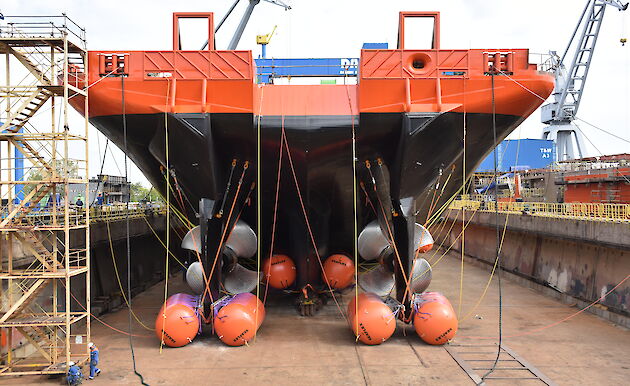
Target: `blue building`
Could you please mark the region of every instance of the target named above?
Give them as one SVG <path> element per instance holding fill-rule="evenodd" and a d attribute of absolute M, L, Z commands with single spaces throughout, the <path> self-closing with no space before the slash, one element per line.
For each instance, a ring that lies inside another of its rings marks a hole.
<path fill-rule="evenodd" d="M 478 172 L 490 172 L 494 171 L 494 151 L 497 151 L 497 170 L 500 172 L 506 172 L 516 170 L 524 170 L 544 168 L 555 162 L 555 149 L 553 140 L 533 139 L 522 139 L 518 140 L 505 140 L 498 145 L 496 149 L 487 157 L 482 162 L 476 170 Z"/>

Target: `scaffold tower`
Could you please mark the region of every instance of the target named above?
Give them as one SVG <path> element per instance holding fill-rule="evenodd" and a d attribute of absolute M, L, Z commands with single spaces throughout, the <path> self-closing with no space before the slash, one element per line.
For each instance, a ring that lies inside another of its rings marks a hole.
<path fill-rule="evenodd" d="M 0 159 L 0 330 L 2 337 L 0 352 L 0 375 L 17 375 L 65 373 L 69 362 L 84 363 L 89 359 L 90 321 L 90 280 L 88 186 L 88 107 L 87 86 L 84 75 L 87 64 L 85 31 L 65 15 L 57 16 L 6 16 L 0 25 L 0 54 L 4 54 L 5 60 L 0 65 L 5 73 L 1 80 Z M 85 118 L 70 114 L 70 101 L 85 105 Z"/>

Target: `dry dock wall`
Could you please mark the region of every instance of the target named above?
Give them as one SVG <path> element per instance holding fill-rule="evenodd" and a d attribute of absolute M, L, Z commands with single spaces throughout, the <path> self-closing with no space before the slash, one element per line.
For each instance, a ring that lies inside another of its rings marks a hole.
<path fill-rule="evenodd" d="M 461 252 L 462 244 L 461 240 L 462 220 L 467 222 L 464 250 L 466 256 L 491 269 L 496 255 L 497 236 L 495 222 L 501 234 L 507 221 L 506 233 L 501 251 L 503 269 L 514 275 L 519 281 L 569 303 L 585 306 L 593 302 L 612 289 L 630 273 L 630 224 L 541 217 L 525 214 L 514 214 L 483 212 L 468 211 L 464 215 L 460 212 L 447 215 L 444 219 L 445 224 L 437 224 L 434 228 L 436 240 L 446 248 L 453 244 L 452 249 Z M 589 310 L 616 323 L 630 327 L 630 279 L 617 288 L 598 305 Z"/>
<path fill-rule="evenodd" d="M 90 224 L 91 281 L 92 312 L 98 315 L 116 308 L 124 304 L 121 288 L 127 293 L 127 228 L 125 219 L 108 222 L 103 221 Z M 154 284 L 164 279 L 165 273 L 166 251 L 158 239 L 166 240 L 166 216 L 159 214 L 148 213 L 146 217 L 129 218 L 130 257 L 131 291 L 134 296 Z M 171 218 L 170 222 L 171 230 L 171 252 L 183 262 L 188 254 L 180 248 L 181 238 L 186 232 L 178 220 Z M 13 250 L 15 267 L 29 265 L 34 259 L 33 255 L 18 243 L 14 243 Z M 72 294 L 79 299 L 85 299 L 85 284 L 81 278 L 72 278 Z M 70 243 L 75 249 L 85 244 L 85 233 L 81 231 L 70 231 Z M 37 303 L 48 306 L 52 304 L 52 286 L 48 285 L 37 298 Z M 169 261 L 170 273 L 181 272 L 183 268 L 170 256 Z M 49 233 L 38 233 L 36 237 L 49 239 L 43 244 L 49 247 L 53 236 Z M 73 311 L 80 311 L 84 306 L 73 300 L 71 306 Z M 6 308 L 6 298 L 0 297 L 0 308 Z M 6 244 L 1 244 L 0 248 L 7 248 Z M 64 291 L 60 286 L 59 291 Z"/>

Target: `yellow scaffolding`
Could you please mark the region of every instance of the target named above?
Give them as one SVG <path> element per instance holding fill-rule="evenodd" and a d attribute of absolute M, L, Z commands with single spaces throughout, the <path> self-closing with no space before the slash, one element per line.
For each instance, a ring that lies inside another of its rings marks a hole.
<path fill-rule="evenodd" d="M 3 344 L 0 348 L 0 375 L 25 375 L 67 373 L 67 362 L 85 363 L 89 358 L 88 343 L 90 339 L 90 300 L 89 211 L 76 206 L 69 192 L 79 189 L 88 198 L 88 118 L 69 119 L 70 101 L 83 107 L 87 118 L 88 100 L 86 79 L 87 59 L 85 31 L 65 15 L 48 17 L 6 17 L 0 28 L 0 54 L 4 54 L 5 60 L 0 66 L 5 72 L 0 88 L 2 110 L 0 129 L 0 326 Z"/>

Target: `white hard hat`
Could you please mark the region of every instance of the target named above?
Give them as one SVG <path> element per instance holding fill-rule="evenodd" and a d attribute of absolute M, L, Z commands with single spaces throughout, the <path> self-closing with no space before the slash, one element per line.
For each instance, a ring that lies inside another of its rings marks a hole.
<path fill-rule="evenodd" d="M 95 345 L 94 344 L 93 342 L 89 342 L 87 346 L 89 347 L 87 348 L 91 348 Z"/>
<path fill-rule="evenodd" d="M 74 366 L 75 364 L 75 362 L 71 361 L 69 362 L 69 366 Z"/>

